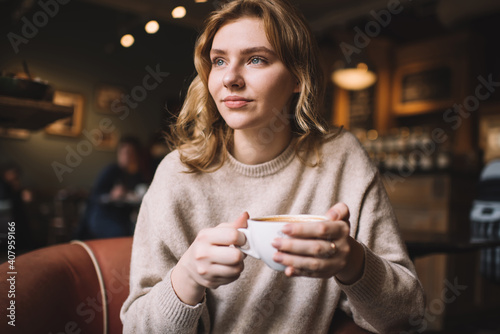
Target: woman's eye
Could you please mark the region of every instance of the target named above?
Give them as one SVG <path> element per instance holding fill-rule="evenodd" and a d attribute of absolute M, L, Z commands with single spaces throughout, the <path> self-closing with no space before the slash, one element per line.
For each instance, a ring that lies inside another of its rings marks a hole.
<path fill-rule="evenodd" d="M 250 63 L 253 65 L 258 65 L 264 63 L 264 60 L 263 59 L 258 57 L 255 57 L 251 59 Z"/>
<path fill-rule="evenodd" d="M 219 67 L 217 66 L 221 66 L 224 65 L 224 61 L 222 59 L 218 58 L 216 59 L 215 59 L 212 61 L 213 65 Z"/>

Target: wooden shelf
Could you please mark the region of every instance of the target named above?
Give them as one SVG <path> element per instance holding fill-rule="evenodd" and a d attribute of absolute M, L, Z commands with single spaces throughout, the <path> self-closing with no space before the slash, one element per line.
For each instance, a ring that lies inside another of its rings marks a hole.
<path fill-rule="evenodd" d="M 64 106 L 55 104 L 49 101 L 43 101 L 17 98 L 4 96 L 0 96 L 0 127 L 9 128 L 13 128 L 31 130 L 39 130 L 59 119 L 69 117 L 73 114 L 73 107 Z"/>

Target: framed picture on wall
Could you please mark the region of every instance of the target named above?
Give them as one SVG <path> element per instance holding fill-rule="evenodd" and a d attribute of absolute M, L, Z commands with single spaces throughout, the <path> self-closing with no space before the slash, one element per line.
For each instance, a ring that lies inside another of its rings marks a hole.
<path fill-rule="evenodd" d="M 458 64 L 452 60 L 446 61 L 438 61 L 410 64 L 399 67 L 395 73 L 393 83 L 393 110 L 396 115 L 406 115 L 422 113 L 445 109 L 453 105 L 453 102 L 457 100 L 462 82 L 461 71 L 457 71 Z"/>
<path fill-rule="evenodd" d="M 82 94 L 75 93 L 56 90 L 54 93 L 53 102 L 55 104 L 73 107 L 73 116 L 58 120 L 45 128 L 46 134 L 71 137 L 76 137 L 81 134 L 83 122 L 84 104 L 84 98 Z"/>
<path fill-rule="evenodd" d="M 16 139 L 23 140 L 27 140 L 30 136 L 30 132 L 29 130 L 13 128 L 6 128 L 0 127 L 0 138 Z"/>
<path fill-rule="evenodd" d="M 97 145 L 95 146 L 97 150 L 102 151 L 112 151 L 116 150 L 118 143 L 120 139 L 120 134 L 119 130 L 115 127 L 113 131 L 109 132 L 102 132 L 102 138 L 101 142 Z"/>
<path fill-rule="evenodd" d="M 118 85 L 104 84 L 99 84 L 95 90 L 95 103 L 96 111 L 100 113 L 109 114 L 116 114 L 116 111 L 119 111 L 121 106 L 125 105 L 122 100 L 122 96 L 126 94 L 126 88 Z"/>

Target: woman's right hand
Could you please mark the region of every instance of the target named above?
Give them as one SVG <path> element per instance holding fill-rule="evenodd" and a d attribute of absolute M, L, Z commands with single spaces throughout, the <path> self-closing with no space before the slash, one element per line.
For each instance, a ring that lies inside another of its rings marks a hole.
<path fill-rule="evenodd" d="M 215 289 L 222 285 L 228 284 L 236 280 L 240 275 L 244 268 L 243 261 L 245 254 L 231 245 L 243 246 L 246 241 L 244 234 L 236 229 L 247 227 L 247 219 L 250 217 L 246 211 L 232 223 L 223 223 L 214 228 L 209 228 L 201 230 L 194 241 L 181 258 L 173 270 L 171 276 L 172 285 L 179 299 L 185 303 L 191 305 L 195 305 L 200 302 L 203 298 L 206 288 Z"/>

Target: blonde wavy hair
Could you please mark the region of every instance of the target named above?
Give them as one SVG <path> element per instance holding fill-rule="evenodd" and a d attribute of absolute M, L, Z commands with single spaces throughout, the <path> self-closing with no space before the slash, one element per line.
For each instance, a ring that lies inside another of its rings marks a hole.
<path fill-rule="evenodd" d="M 298 81 L 301 89 L 293 98 L 291 108 L 294 114 L 291 118 L 293 135 L 297 138 L 295 151 L 303 163 L 314 166 L 321 162 L 320 149 L 322 139 L 328 132 L 326 124 L 320 113 L 324 92 L 325 82 L 318 55 L 318 48 L 308 25 L 300 12 L 286 0 L 237 0 L 227 2 L 207 18 L 204 29 L 198 38 L 195 46 L 194 61 L 197 75 L 189 86 L 184 103 L 167 139 L 171 147 L 179 149 L 181 162 L 187 166 L 190 172 L 213 172 L 224 164 L 232 143 L 233 131 L 222 118 L 208 89 L 208 79 L 212 66 L 210 52 L 215 34 L 223 25 L 243 17 L 256 17 L 262 19 L 266 35 L 276 54 Z M 317 158 L 313 162 L 306 161 L 305 154 L 312 150 Z"/>

